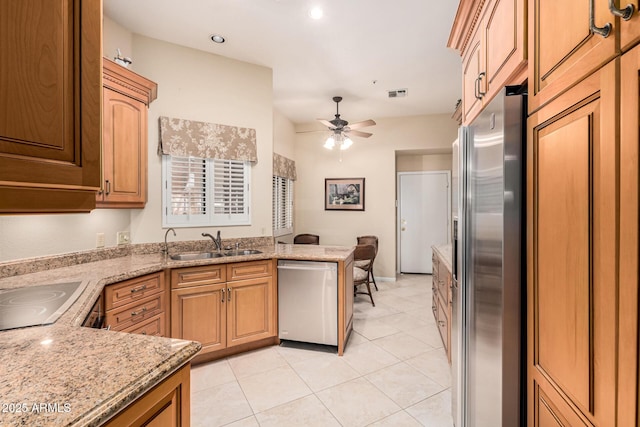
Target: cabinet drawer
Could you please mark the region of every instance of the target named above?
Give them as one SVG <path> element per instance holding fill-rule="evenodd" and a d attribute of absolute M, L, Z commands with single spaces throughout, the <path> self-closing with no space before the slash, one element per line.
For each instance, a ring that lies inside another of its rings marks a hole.
<path fill-rule="evenodd" d="M 437 301 L 438 306 L 437 307 L 437 324 L 440 335 L 443 342 L 444 347 L 448 354 L 449 342 L 449 320 L 446 313 L 447 313 L 441 304 L 441 301 Z"/>
<path fill-rule="evenodd" d="M 128 328 L 122 329 L 122 332 L 132 333 L 145 335 L 156 336 L 165 336 L 165 313 L 159 313 L 147 319 Z"/>
<path fill-rule="evenodd" d="M 212 265 L 206 266 L 181 268 L 172 270 L 171 275 L 171 289 L 211 284 L 226 282 L 226 267 L 225 263 L 220 265 Z"/>
<path fill-rule="evenodd" d="M 443 302 L 448 302 L 449 298 L 449 291 L 450 275 L 448 271 L 443 269 L 443 273 L 438 275 L 438 292 Z"/>
<path fill-rule="evenodd" d="M 159 313 L 165 311 L 165 292 L 160 293 L 135 302 L 117 309 L 111 310 L 106 312 L 106 323 L 111 329 L 120 331 L 130 327 Z"/>
<path fill-rule="evenodd" d="M 164 291 L 164 276 L 162 272 L 152 274 L 143 276 L 107 286 L 105 289 L 105 311 L 120 307 L 145 298 L 158 293 Z"/>
<path fill-rule="evenodd" d="M 229 281 L 254 278 L 258 277 L 267 276 L 272 274 L 272 260 L 264 260 L 260 261 L 255 261 L 227 264 L 227 280 Z"/>

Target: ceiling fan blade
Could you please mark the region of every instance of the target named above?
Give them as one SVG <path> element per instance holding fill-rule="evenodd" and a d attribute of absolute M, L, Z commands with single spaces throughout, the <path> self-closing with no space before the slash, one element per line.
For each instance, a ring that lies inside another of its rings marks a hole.
<path fill-rule="evenodd" d="M 348 127 L 351 129 L 359 129 L 359 128 L 371 126 L 376 125 L 376 121 L 370 119 L 363 121 L 349 124 Z"/>
<path fill-rule="evenodd" d="M 323 130 L 318 130 L 300 131 L 296 131 L 297 134 L 308 133 L 326 132 L 328 131 L 325 129 L 321 129 Z"/>
<path fill-rule="evenodd" d="M 323 119 L 317 119 L 319 122 L 326 126 L 330 128 L 335 128 L 335 127 L 330 121 Z"/>
<path fill-rule="evenodd" d="M 372 133 L 359 131 L 355 130 L 347 130 L 349 131 L 344 131 L 344 133 L 348 133 L 350 135 L 356 136 L 364 138 L 368 138 L 368 137 L 372 136 Z"/>

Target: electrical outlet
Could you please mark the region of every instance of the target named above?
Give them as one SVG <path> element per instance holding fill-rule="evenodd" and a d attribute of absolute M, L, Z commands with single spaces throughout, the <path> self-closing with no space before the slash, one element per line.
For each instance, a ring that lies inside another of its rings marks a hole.
<path fill-rule="evenodd" d="M 129 231 L 119 231 L 121 232 L 117 232 L 117 243 L 118 245 L 122 245 L 129 244 L 130 242 L 130 236 Z"/>
<path fill-rule="evenodd" d="M 101 248 L 105 246 L 105 234 L 103 233 L 97 233 L 96 238 L 96 248 Z"/>

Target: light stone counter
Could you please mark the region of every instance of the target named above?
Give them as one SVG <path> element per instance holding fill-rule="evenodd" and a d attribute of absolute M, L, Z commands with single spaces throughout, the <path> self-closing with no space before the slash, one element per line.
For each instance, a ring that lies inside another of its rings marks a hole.
<path fill-rule="evenodd" d="M 200 344 L 195 342 L 86 328 L 80 326 L 105 285 L 171 268 L 266 259 L 288 259 L 330 261 L 347 260 L 352 254 L 354 248 L 310 245 L 273 244 L 252 247 L 263 252 L 258 254 L 189 261 L 174 261 L 155 253 L 140 253 L 127 248 L 124 257 L 122 248 L 100 254 L 86 253 L 0 264 L 0 277 L 10 275 L 0 279 L 0 289 L 6 289 L 72 281 L 83 281 L 84 290 L 77 300 L 53 325 L 18 329 L 0 332 L 0 426 L 38 425 L 65 426 L 98 426 L 194 357 L 200 349 Z M 201 247 L 180 246 L 181 251 L 202 250 Z M 170 253 L 176 253 L 175 246 L 170 247 Z M 118 257 L 101 259 L 113 255 Z"/>
<path fill-rule="evenodd" d="M 446 267 L 451 273 L 452 269 L 452 244 L 446 244 L 439 246 L 432 246 L 432 250 L 438 254 L 440 258 L 445 264 Z"/>

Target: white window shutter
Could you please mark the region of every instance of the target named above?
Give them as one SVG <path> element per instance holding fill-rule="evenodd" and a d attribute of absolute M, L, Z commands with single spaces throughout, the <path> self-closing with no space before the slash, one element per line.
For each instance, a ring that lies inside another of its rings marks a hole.
<path fill-rule="evenodd" d="M 245 225 L 250 224 L 249 206 L 250 200 L 249 190 L 250 174 L 251 169 L 248 162 L 241 161 L 206 159 L 191 157 L 163 156 L 163 174 L 164 178 L 163 199 L 163 226 L 200 226 Z"/>

